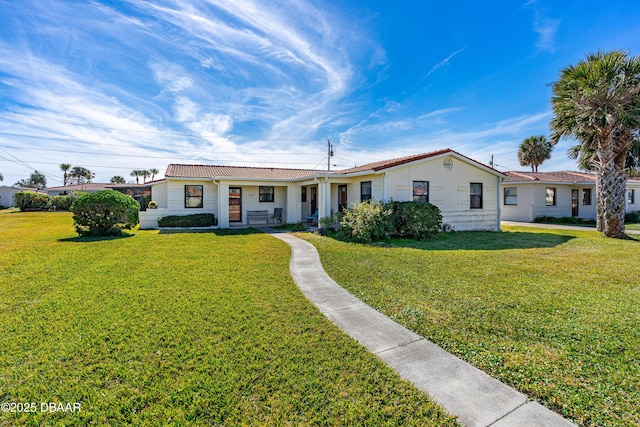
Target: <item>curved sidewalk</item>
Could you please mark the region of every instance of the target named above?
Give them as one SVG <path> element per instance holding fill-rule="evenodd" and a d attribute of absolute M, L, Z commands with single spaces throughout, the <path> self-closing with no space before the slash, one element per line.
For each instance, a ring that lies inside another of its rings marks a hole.
<path fill-rule="evenodd" d="M 416 386 L 425 391 L 450 413 L 456 416 L 463 425 L 471 427 L 510 427 L 514 426 L 531 427 L 567 427 L 573 424 L 539 404 L 528 400 L 527 397 L 417 335 L 367 305 L 336 284 L 323 270 L 317 251 L 313 245 L 292 235 L 265 228 L 264 231 L 285 242 L 292 248 L 290 267 L 292 277 L 307 298 L 315 304 L 325 316 Z"/>

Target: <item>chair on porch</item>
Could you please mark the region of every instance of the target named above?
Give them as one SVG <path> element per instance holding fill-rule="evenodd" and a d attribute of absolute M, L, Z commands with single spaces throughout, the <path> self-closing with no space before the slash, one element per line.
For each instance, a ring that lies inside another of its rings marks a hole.
<path fill-rule="evenodd" d="M 316 210 L 314 214 L 306 217 L 306 220 L 308 224 L 311 223 L 318 223 L 318 210 Z"/>
<path fill-rule="evenodd" d="M 282 208 L 274 208 L 274 212 L 271 218 L 271 222 L 275 224 L 281 224 L 282 222 Z"/>

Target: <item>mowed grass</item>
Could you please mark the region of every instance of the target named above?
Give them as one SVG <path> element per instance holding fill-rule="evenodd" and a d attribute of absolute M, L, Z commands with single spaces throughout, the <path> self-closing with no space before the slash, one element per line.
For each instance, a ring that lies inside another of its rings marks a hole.
<path fill-rule="evenodd" d="M 36 413 L 0 413 L 0 425 L 52 426 L 114 425 L 206 425 L 210 426 L 359 425 L 455 425 L 455 420 L 435 406 L 427 395 L 406 382 L 325 319 L 299 291 L 289 275 L 289 247 L 266 234 L 238 233 L 185 233 L 163 234 L 156 231 L 136 231 L 132 237 L 97 240 L 75 238 L 70 213 L 0 213 L 0 402 L 37 403 Z M 42 402 L 81 403 L 81 411 L 48 413 L 40 411 Z"/>
<path fill-rule="evenodd" d="M 341 285 L 366 302 L 409 328 L 580 425 L 587 426 L 639 426 L 640 419 L 640 241 L 608 239 L 592 231 L 543 230 L 523 227 L 506 229 L 505 233 L 479 232 L 442 234 L 427 242 L 393 241 L 376 245 L 362 245 L 338 241 L 330 238 L 299 234 L 317 246 L 326 271 Z"/>

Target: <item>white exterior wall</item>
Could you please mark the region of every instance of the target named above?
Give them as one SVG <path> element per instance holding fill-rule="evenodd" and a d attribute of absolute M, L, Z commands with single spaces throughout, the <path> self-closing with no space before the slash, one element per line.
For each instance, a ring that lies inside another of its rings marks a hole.
<path fill-rule="evenodd" d="M 215 215 L 219 222 L 218 209 L 218 186 L 214 184 L 211 180 L 169 180 L 152 186 L 152 199 L 158 203 L 158 209 L 150 209 L 140 212 L 140 229 L 158 229 L 157 219 L 162 217 L 173 215 L 188 215 L 202 213 L 211 213 Z M 203 208 L 185 208 L 185 185 L 203 185 Z"/>
<path fill-rule="evenodd" d="M 499 177 L 471 164 L 453 157 L 449 157 L 453 163 L 453 167 L 447 170 L 443 165 L 443 158 L 440 157 L 423 162 L 406 165 L 388 171 L 387 178 L 387 198 L 399 201 L 409 201 L 413 199 L 413 181 L 429 181 L 429 202 L 437 206 L 441 211 L 443 218 L 443 223 L 451 224 L 455 230 L 461 231 L 470 230 L 497 230 L 499 226 L 498 191 L 498 183 Z M 470 183 L 483 183 L 482 209 L 470 209 Z"/>
<path fill-rule="evenodd" d="M 280 182 L 270 182 L 266 181 L 257 185 L 253 183 L 248 185 L 246 181 L 225 181 L 224 184 L 227 190 L 224 194 L 228 194 L 228 187 L 239 187 L 243 190 L 241 191 L 242 215 L 242 220 L 241 224 L 247 224 L 246 212 L 249 210 L 267 210 L 271 216 L 276 208 L 283 208 L 282 216 L 285 222 L 288 214 L 288 186 L 293 184 L 284 184 Z M 259 186 L 274 186 L 274 202 L 259 202 Z M 220 226 L 224 228 L 229 226 L 228 217 L 228 198 L 221 194 L 221 199 L 220 210 L 227 213 L 226 218 L 226 223 L 220 222 Z"/>
<path fill-rule="evenodd" d="M 168 206 L 167 190 L 168 186 L 167 181 L 156 184 L 154 184 L 151 189 L 151 200 L 156 202 L 159 208 L 167 208 Z"/>
<path fill-rule="evenodd" d="M 30 189 L 19 187 L 2 186 L 0 189 L 0 206 L 7 207 L 14 206 L 14 201 L 13 197 L 15 193 L 28 191 L 35 192 L 35 189 Z"/>
<path fill-rule="evenodd" d="M 360 201 L 361 195 L 360 182 L 372 181 L 372 198 L 378 200 L 413 201 L 413 181 L 429 181 L 429 201 L 440 209 L 443 216 L 443 223 L 451 224 L 457 231 L 472 230 L 497 230 L 499 221 L 498 201 L 497 197 L 499 177 L 480 168 L 451 156 L 454 165 L 449 171 L 443 167 L 443 157 L 436 158 L 388 169 L 379 173 L 354 177 L 337 181 L 332 186 L 331 210 L 336 213 L 338 206 L 337 188 L 339 184 L 347 183 L 347 199 L 349 204 Z M 470 209 L 470 184 L 472 183 L 483 183 L 483 209 Z"/>
<path fill-rule="evenodd" d="M 595 219 L 595 185 L 550 183 L 508 183 L 502 183 L 500 193 L 502 209 L 502 220 L 531 222 L 537 217 L 545 216 L 560 217 L 572 217 L 571 198 L 572 189 L 578 189 L 578 217 L 584 219 Z M 504 205 L 504 187 L 517 187 L 517 205 Z M 546 206 L 546 187 L 556 188 L 556 206 Z M 582 195 L 583 189 L 591 189 L 591 205 L 584 205 Z"/>
<path fill-rule="evenodd" d="M 628 202 L 628 197 L 625 193 L 625 212 L 629 212 L 640 211 L 640 183 L 634 182 L 627 182 L 627 192 L 630 190 L 635 190 L 634 203 L 632 204 Z M 1 205 L 1 198 L 0 203 Z"/>

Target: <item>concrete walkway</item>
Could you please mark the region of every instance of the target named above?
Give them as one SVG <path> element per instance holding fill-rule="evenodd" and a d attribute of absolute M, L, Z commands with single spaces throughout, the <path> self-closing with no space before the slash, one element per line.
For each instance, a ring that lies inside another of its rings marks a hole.
<path fill-rule="evenodd" d="M 540 404 L 528 400 L 527 397 L 417 335 L 367 305 L 336 284 L 326 273 L 321 265 L 318 253 L 312 244 L 288 234 L 265 228 L 264 231 L 289 244 L 292 249 L 290 268 L 293 279 L 308 299 L 318 307 L 321 312 L 344 331 L 398 372 L 401 376 L 426 392 L 450 413 L 456 416 L 463 425 L 471 427 L 517 427 L 565 427 L 574 425 Z"/>

